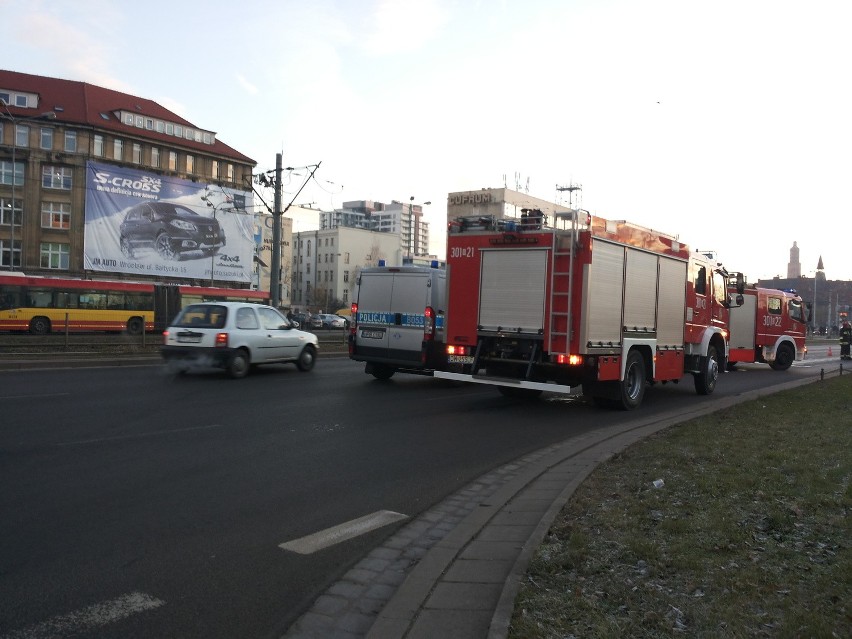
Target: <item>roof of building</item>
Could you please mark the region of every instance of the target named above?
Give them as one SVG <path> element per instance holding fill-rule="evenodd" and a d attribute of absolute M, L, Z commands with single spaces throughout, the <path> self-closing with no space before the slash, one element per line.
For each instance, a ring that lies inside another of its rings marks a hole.
<path fill-rule="evenodd" d="M 0 89 L 36 94 L 40 97 L 38 113 L 54 111 L 57 122 L 81 125 L 114 132 L 120 134 L 137 136 L 160 141 L 169 146 L 194 149 L 201 152 L 224 157 L 255 165 L 256 161 L 216 139 L 212 145 L 148 129 L 140 129 L 124 124 L 115 114 L 120 111 L 131 112 L 151 118 L 200 130 L 198 126 L 163 107 L 155 101 L 87 83 L 35 75 L 0 69 Z M 33 109 L 8 105 L 9 112 L 15 117 L 32 117 Z"/>

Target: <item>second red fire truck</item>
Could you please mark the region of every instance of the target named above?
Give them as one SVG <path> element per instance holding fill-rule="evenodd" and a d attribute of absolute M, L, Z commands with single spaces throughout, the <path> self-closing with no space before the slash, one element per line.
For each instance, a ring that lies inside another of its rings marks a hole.
<path fill-rule="evenodd" d="M 496 386 L 504 395 L 533 396 L 545 391 L 566 393 L 578 385 L 597 404 L 632 410 L 642 403 L 647 383 L 676 382 L 691 373 L 697 394 L 711 394 L 727 361 L 730 298 L 724 268 L 706 255 L 694 251 L 674 237 L 624 221 L 611 221 L 574 210 L 559 212 L 550 220 L 538 210 L 524 210 L 520 219 L 470 215 L 456 219 L 448 228 L 447 261 L 449 272 L 449 294 L 446 333 L 448 370 L 435 372 L 435 377 Z"/>
<path fill-rule="evenodd" d="M 730 310 L 730 345 L 727 369 L 733 370 L 737 363 L 748 363 L 757 362 L 768 363 L 774 370 L 783 371 L 788 369 L 793 362 L 803 360 L 807 351 L 805 344 L 807 328 L 807 308 L 800 296 L 795 291 L 752 287 L 744 289 L 742 304 Z"/>

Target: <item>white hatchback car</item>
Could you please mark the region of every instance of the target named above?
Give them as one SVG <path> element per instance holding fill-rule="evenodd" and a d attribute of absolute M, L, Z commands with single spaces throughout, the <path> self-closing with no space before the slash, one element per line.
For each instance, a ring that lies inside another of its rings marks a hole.
<path fill-rule="evenodd" d="M 318 352 L 318 340 L 315 334 L 298 330 L 279 310 L 266 305 L 238 302 L 205 302 L 190 305 L 184 308 L 165 331 L 161 354 L 165 361 L 179 372 L 184 372 L 196 366 L 224 368 L 231 378 L 244 378 L 252 365 L 292 362 L 302 371 L 309 371 L 313 368 Z"/>

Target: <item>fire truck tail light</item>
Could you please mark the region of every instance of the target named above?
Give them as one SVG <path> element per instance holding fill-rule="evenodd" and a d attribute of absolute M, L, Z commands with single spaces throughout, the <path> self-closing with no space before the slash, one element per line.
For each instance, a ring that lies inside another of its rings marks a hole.
<path fill-rule="evenodd" d="M 559 354 L 556 358 L 557 364 L 565 364 L 573 366 L 577 366 L 582 364 L 582 356 L 574 354 Z"/>
<path fill-rule="evenodd" d="M 447 355 L 456 355 L 465 356 L 470 353 L 470 347 L 466 346 L 452 345 L 447 345 L 446 349 Z"/>
<path fill-rule="evenodd" d="M 229 337 L 228 333 L 225 332 L 221 333 L 217 333 L 215 337 L 215 341 L 214 343 L 215 347 L 220 348 L 224 348 L 228 347 L 228 343 Z"/>

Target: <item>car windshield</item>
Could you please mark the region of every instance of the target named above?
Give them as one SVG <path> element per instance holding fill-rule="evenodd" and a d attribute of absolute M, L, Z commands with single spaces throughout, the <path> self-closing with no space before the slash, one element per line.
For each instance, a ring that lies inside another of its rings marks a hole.
<path fill-rule="evenodd" d="M 185 328 L 220 328 L 224 327 L 227 316 L 227 307 L 219 305 L 201 304 L 195 304 L 187 307 L 182 311 L 174 322 L 174 326 Z"/>

